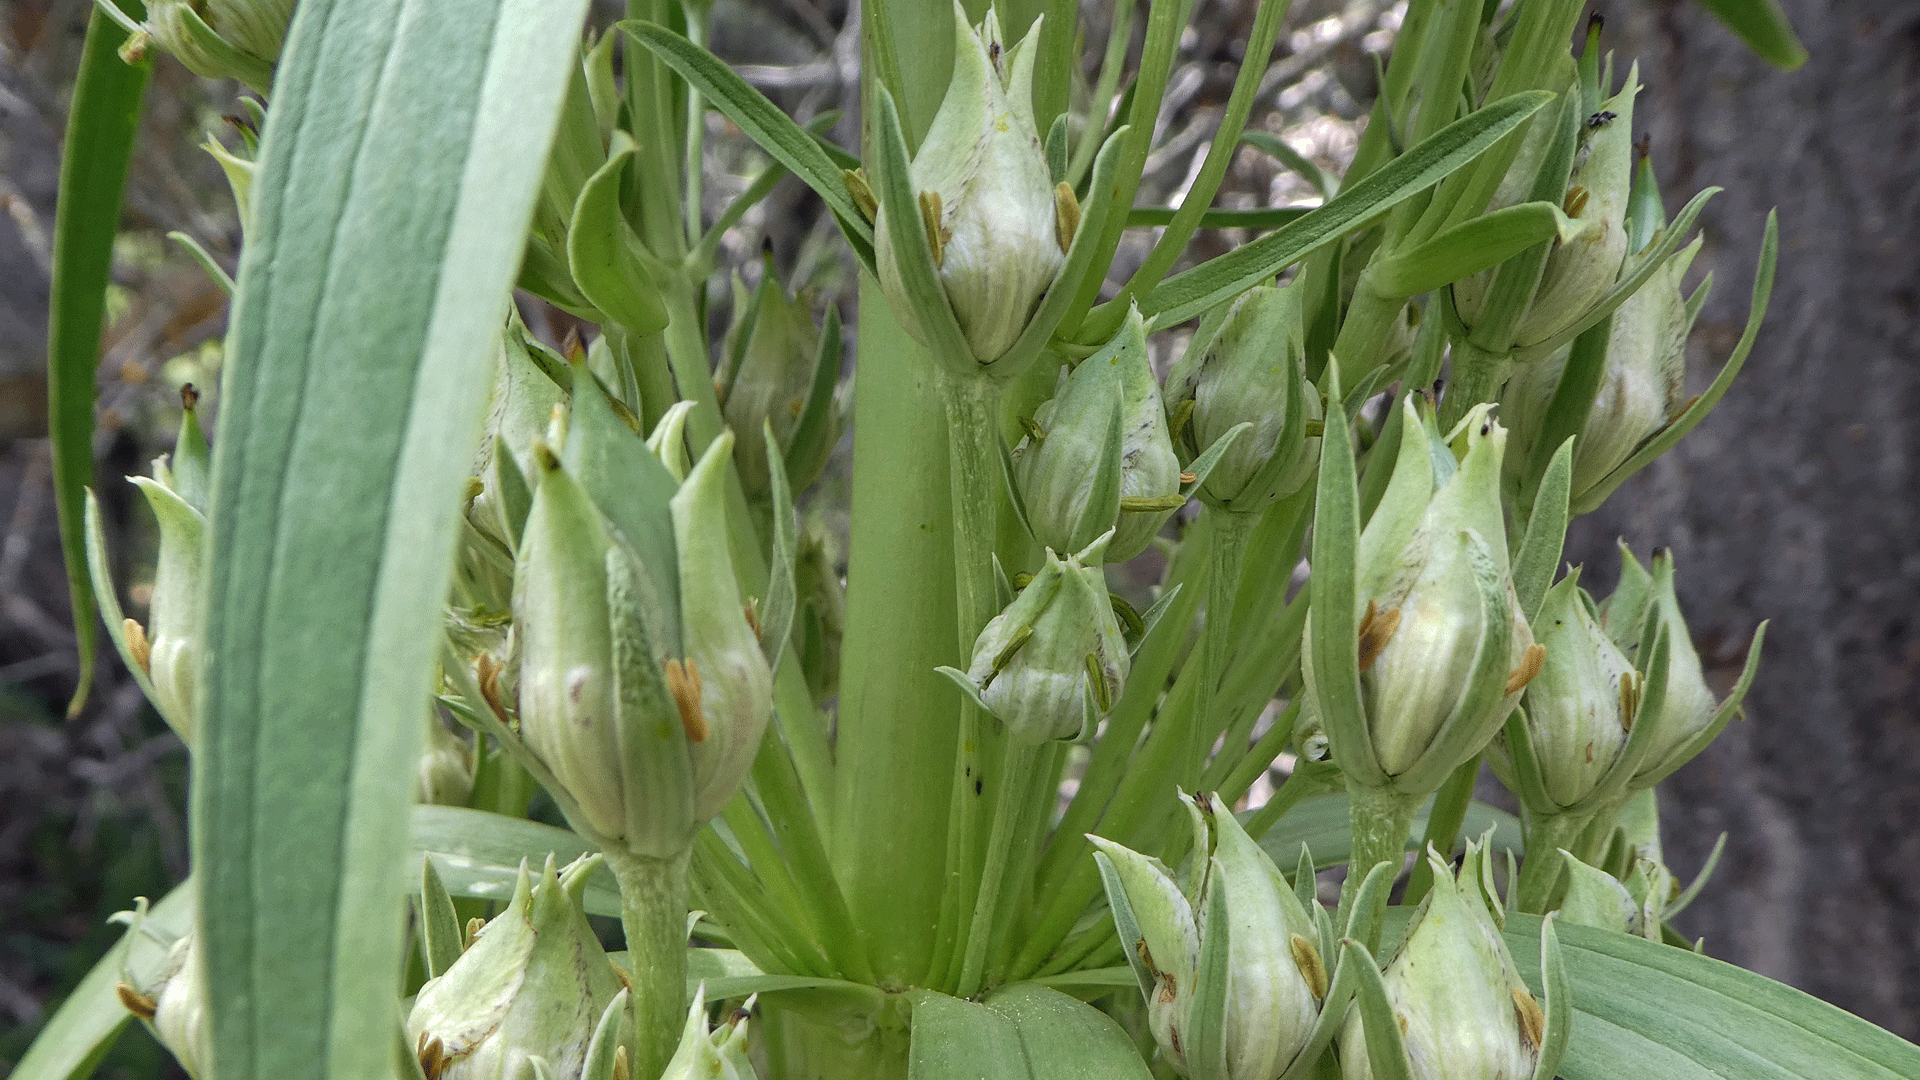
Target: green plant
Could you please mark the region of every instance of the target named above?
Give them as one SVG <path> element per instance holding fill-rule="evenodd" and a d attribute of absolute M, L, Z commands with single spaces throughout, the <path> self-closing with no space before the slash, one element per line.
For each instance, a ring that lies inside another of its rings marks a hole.
<path fill-rule="evenodd" d="M 1262 3 L 1218 131 L 1179 208 L 1134 206 L 1189 4 L 1151 4 L 1137 67 L 1123 74 L 1134 10 L 1116 14 L 1090 109 L 1070 109 L 1076 5 L 869 2 L 861 155 L 797 125 L 705 49 L 706 5 L 647 0 L 581 50 L 585 0 L 304 0 L 276 58 L 252 32 L 268 4 L 97 16 L 76 127 L 123 158 L 140 79 L 113 65 L 153 40 L 271 93 L 263 137 L 228 164 L 247 224 L 210 469 L 196 428 L 146 489 L 166 525 L 150 630 L 122 617 L 68 468 L 68 522 L 116 645 L 193 751 L 194 879 L 156 906 L 36 1044 L 19 1076 L 80 1076 L 131 1009 L 206 1076 L 655 1076 L 759 1067 L 770 1076 L 1482 1076 L 1914 1076 L 1920 1049 L 1782 986 L 1651 938 L 1686 898 L 1667 891 L 1651 790 L 1733 716 L 1759 654 L 1725 703 L 1704 694 L 1664 561 L 1600 604 L 1554 577 L 1566 524 L 1699 422 L 1740 368 L 1763 319 L 1776 247 L 1770 226 L 1745 334 L 1705 396 L 1634 405 L 1699 308 L 1678 286 L 1703 193 L 1667 222 L 1649 169 L 1634 169 L 1611 60 L 1566 51 L 1581 9 L 1567 0 L 1412 4 L 1353 164 L 1310 212 L 1209 217 L 1228 163 L 1248 118 L 1287 6 Z M 861 270 L 848 593 L 800 552 L 793 505 L 835 437 L 840 326 L 813 333 L 776 281 L 741 296 L 716 374 L 705 312 L 721 236 L 786 173 L 818 194 Z M 62 218 L 61 444 L 71 452 L 110 197 L 71 175 Z M 708 110 L 758 141 L 775 163 L 712 223 L 699 214 Z M 1107 591 L 1105 561 L 1152 545 L 1167 556 L 1156 601 L 1143 613 Z M 556 353 L 508 309 L 514 285 L 600 330 Z M 1211 221 L 1273 231 L 1174 274 L 1190 240 Z M 1522 796 L 1524 824 L 1469 800 L 1483 756 Z M 1150 337 L 1199 320 L 1166 388 L 1146 364 Z M 1136 271 L 1104 292 L 1125 229 L 1165 228 Z M 1287 751 L 1287 780 L 1242 822 L 1228 812 Z M 582 912 L 620 917 L 627 949 L 607 964 Z M 708 1033 L 705 1002 L 757 1001 L 757 1021 Z M 1316 868 L 1349 865 L 1337 910 L 1317 903 Z M 572 828 L 525 820 L 537 786 Z M 1409 845 L 1425 849 L 1397 906 L 1389 895 Z M 1306 554 L 1312 574 L 1293 596 L 1285 572 Z M 1606 918 L 1612 882 L 1632 912 Z"/>

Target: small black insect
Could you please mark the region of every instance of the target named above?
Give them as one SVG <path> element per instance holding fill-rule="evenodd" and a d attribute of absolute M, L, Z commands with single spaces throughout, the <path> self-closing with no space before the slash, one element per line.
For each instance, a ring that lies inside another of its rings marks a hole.
<path fill-rule="evenodd" d="M 1616 118 L 1617 114 L 1610 111 L 1602 111 L 1591 115 L 1586 122 L 1586 126 L 1590 129 L 1597 129 L 1603 127 Z"/>

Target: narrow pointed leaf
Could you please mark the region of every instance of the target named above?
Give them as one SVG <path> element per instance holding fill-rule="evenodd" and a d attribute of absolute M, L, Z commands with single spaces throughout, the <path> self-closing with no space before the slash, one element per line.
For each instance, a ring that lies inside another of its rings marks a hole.
<path fill-rule="evenodd" d="M 418 899 L 420 949 L 429 979 L 443 974 L 463 952 L 463 933 L 449 893 L 435 868 L 432 857 L 422 859 L 422 879 Z"/>
<path fill-rule="evenodd" d="M 1524 537 L 1516 553 L 1513 568 L 1514 587 L 1523 615 L 1530 620 L 1534 618 L 1550 585 L 1563 548 L 1568 518 L 1568 499 L 1571 483 L 1574 437 L 1569 436 L 1554 453 L 1543 478 Z"/>
<path fill-rule="evenodd" d="M 1533 246 L 1566 235 L 1571 223 L 1557 205 L 1545 202 L 1529 202 L 1492 211 L 1445 230 L 1424 243 L 1371 264 L 1367 271 L 1373 288 L 1387 297 L 1409 297 L 1433 290 L 1495 266 Z"/>

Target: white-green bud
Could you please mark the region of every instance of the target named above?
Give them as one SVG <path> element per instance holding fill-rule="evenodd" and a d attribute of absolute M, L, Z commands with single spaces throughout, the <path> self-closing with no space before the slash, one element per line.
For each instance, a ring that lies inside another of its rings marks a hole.
<path fill-rule="evenodd" d="M 476 933 L 471 944 L 446 972 L 420 988 L 405 1028 L 426 1075 L 442 1080 L 515 1080 L 529 1056 L 543 1057 L 554 1080 L 580 1080 L 590 1042 L 605 1009 L 621 991 L 620 978 L 584 914 L 579 900 L 587 879 L 600 862 L 598 854 L 583 857 L 558 874 L 550 856 L 536 884 L 524 861 L 510 906 Z"/>
<path fill-rule="evenodd" d="M 1205 919 L 1210 893 L 1220 891 L 1231 944 L 1224 1005 L 1225 1054 L 1228 1080 L 1272 1080 L 1285 1072 L 1313 1031 L 1327 987 L 1327 974 L 1317 946 L 1317 930 L 1306 908 L 1264 851 L 1247 835 L 1229 809 L 1208 794 L 1185 800 L 1194 828 L 1195 879 L 1184 893 L 1162 863 L 1104 839 L 1088 837 L 1110 863 L 1143 937 L 1129 946 L 1135 966 L 1151 980 L 1147 990 L 1148 1023 L 1165 1057 L 1183 1076 L 1188 1074 L 1187 1050 L 1200 954 L 1209 931 Z"/>
<path fill-rule="evenodd" d="M 1257 286 L 1239 297 L 1216 335 L 1198 349 L 1190 348 L 1167 376 L 1167 402 L 1175 444 L 1185 460 L 1193 461 L 1236 425 L 1251 422 L 1252 428 L 1231 445 L 1202 484 L 1200 494 L 1208 504 L 1231 510 L 1254 512 L 1299 489 L 1315 472 L 1320 439 L 1307 436 L 1307 423 L 1322 417 L 1319 396 L 1304 374 L 1304 337 L 1301 288 Z"/>
<path fill-rule="evenodd" d="M 417 802 L 435 805 L 465 806 L 472 792 L 474 775 L 472 748 L 434 716 L 428 716 L 426 741 L 417 761 L 415 793 Z"/>
<path fill-rule="evenodd" d="M 1452 447 L 1435 439 L 1408 397 L 1403 404 L 1403 440 L 1389 485 L 1360 539 L 1356 585 L 1362 699 L 1374 761 L 1393 782 L 1431 792 L 1461 762 L 1480 752 L 1498 731 L 1539 666 L 1544 650 L 1536 645 L 1513 590 L 1498 482 L 1506 431 L 1490 418 L 1491 405 L 1476 406 L 1454 431 Z M 1310 691 L 1320 678 L 1309 651 L 1304 672 Z M 1364 748 L 1333 745 L 1335 761 Z"/>
<path fill-rule="evenodd" d="M 173 942 L 161 967 L 150 982 L 137 990 L 123 982 L 118 987 L 121 1003 L 144 1020 L 155 1037 L 175 1058 L 187 1075 L 197 1080 L 207 1075 L 212 1043 L 211 1018 L 202 960 L 197 945 L 197 936 L 191 931 Z"/>
<path fill-rule="evenodd" d="M 1668 648 L 1667 675 L 1658 715 L 1648 715 L 1636 721 L 1659 725 L 1635 777 L 1654 778 L 1664 775 L 1700 749 L 1691 745 L 1711 726 L 1722 705 L 1705 681 L 1703 670 L 1674 589 L 1674 568 L 1670 551 L 1656 550 L 1650 576 L 1622 543 L 1622 581 L 1605 612 L 1607 629 L 1644 673 L 1650 659 L 1645 653 L 1657 627 L 1664 627 Z"/>
<path fill-rule="evenodd" d="M 1028 742 L 1088 738 L 1118 700 L 1130 666 L 1130 653 L 1104 583 L 1102 552 L 1111 535 L 1104 534 L 1085 549 L 1064 559 L 1049 549 L 1044 566 L 1006 609 L 992 619 L 977 638 L 967 675 L 987 709 L 1017 737 Z"/>
<path fill-rule="evenodd" d="M 722 414 L 737 436 L 735 460 L 743 488 L 751 497 L 767 499 L 771 488 L 763 425 L 770 425 L 783 454 L 792 449 L 815 384 L 820 355 L 817 330 L 807 303 L 784 292 L 768 259 L 760 286 L 750 293 L 737 275 L 734 280 L 735 318 L 724 350 L 728 360 L 722 379 Z M 794 489 L 802 489 L 818 475 L 834 442 L 831 432 L 816 441 L 807 461 L 789 460 L 785 464 Z M 830 397 L 817 422 L 834 423 Z"/>
<path fill-rule="evenodd" d="M 157 0 L 149 6 L 142 32 L 197 75 L 215 79 L 236 78 L 262 94 L 267 91 L 294 7 L 294 0 Z M 126 46 L 137 55 L 142 43 L 137 37 Z"/>
<path fill-rule="evenodd" d="M 1534 1074 L 1546 1023 L 1540 1006 L 1526 986 L 1502 938 L 1497 915 L 1483 884 L 1484 848 L 1474 843 L 1457 878 L 1438 856 L 1428 852 L 1434 885 L 1413 919 L 1405 943 L 1383 972 L 1388 1001 L 1400 1024 L 1414 1080 L 1524 1080 Z M 1352 1012 L 1338 1035 L 1343 1080 L 1369 1080 L 1373 1077 L 1359 1012 Z"/>
<path fill-rule="evenodd" d="M 997 14 L 990 8 L 982 25 L 972 28 L 956 0 L 954 65 L 949 88 L 910 166 L 910 177 L 934 251 L 937 274 L 976 364 L 992 364 L 1012 347 L 1063 264 L 1078 209 L 1065 210 L 1047 164 L 1032 107 L 1033 66 L 1038 49 L 1039 19 L 1021 42 L 1003 48 Z M 913 319 L 882 207 L 875 223 L 876 258 L 881 284 L 909 332 L 924 343 L 926 336 Z"/>
<path fill-rule="evenodd" d="M 707 1030 L 705 986 L 703 981 L 694 994 L 680 1043 L 659 1080 L 757 1080 L 748 1052 L 748 1025 L 754 999 L 750 998 L 713 1032 Z"/>
<path fill-rule="evenodd" d="M 128 478 L 143 492 L 159 525 L 158 553 L 146 627 L 128 618 L 120 628 L 135 659 L 144 665 L 154 691 L 154 705 L 184 742 L 191 746 L 197 727 L 196 699 L 204 618 L 203 538 L 207 527 L 208 448 L 195 416 L 196 397 L 190 386 L 183 391 L 184 410 L 182 425 L 172 458 L 162 457 L 153 461 L 152 476 Z"/>
<path fill-rule="evenodd" d="M 1585 800 L 1611 769 L 1625 744 L 1635 717 L 1641 690 L 1638 676 L 1629 661 L 1598 626 L 1574 572 L 1547 593 L 1533 627 L 1537 640 L 1546 650 L 1539 673 L 1526 688 L 1524 700 L 1526 730 L 1550 806 L 1527 807 L 1535 814 L 1556 814 Z"/>

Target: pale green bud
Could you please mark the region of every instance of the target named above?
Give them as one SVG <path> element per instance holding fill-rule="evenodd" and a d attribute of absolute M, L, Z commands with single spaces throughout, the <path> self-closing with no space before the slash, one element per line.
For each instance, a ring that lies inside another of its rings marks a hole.
<path fill-rule="evenodd" d="M 992 364 L 1012 347 L 1061 268 L 1070 236 L 1032 112 L 1032 81 L 1040 20 L 1020 42 L 1003 48 L 998 16 L 991 8 L 979 28 L 972 28 L 956 0 L 954 67 L 949 88 L 910 166 L 910 178 L 933 242 L 937 272 L 960 329 L 977 364 Z M 910 332 L 925 342 L 905 293 L 883 208 L 875 225 L 875 255 L 882 286 Z"/>
<path fill-rule="evenodd" d="M 205 585 L 203 565 L 208 483 L 207 444 L 195 417 L 195 396 L 190 386 L 182 393 L 186 407 L 174 455 L 154 460 L 151 477 L 130 477 L 146 498 L 159 524 L 158 553 L 146 627 L 128 618 L 121 628 L 133 656 L 145 667 L 154 691 L 154 705 L 185 743 L 191 745 L 197 726 L 196 694 L 201 660 Z"/>
<path fill-rule="evenodd" d="M 554 1080 L 580 1080 L 592 1034 L 608 1006 L 621 991 L 620 978 L 587 920 L 579 902 L 588 877 L 600 862 L 598 854 L 582 857 L 558 875 L 550 856 L 536 884 L 524 861 L 510 906 L 476 933 L 471 944 L 446 972 L 422 986 L 406 1023 L 407 1037 L 419 1055 L 425 1074 L 443 1080 L 514 1080 L 530 1056 L 543 1057 Z"/>
<path fill-rule="evenodd" d="M 1669 550 L 1657 549 L 1652 561 L 1650 609 L 1644 618 L 1656 621 L 1664 627 L 1669 650 L 1665 690 L 1659 715 L 1645 717 L 1643 721 L 1659 725 L 1637 775 L 1642 776 L 1666 772 L 1691 755 L 1690 744 L 1710 726 L 1722 705 L 1704 679 L 1703 670 L 1675 592 L 1673 559 Z M 1644 643 L 1627 650 L 1637 663 L 1645 665 L 1647 660 Z M 1651 626 L 1643 627 L 1642 642 L 1651 640 Z M 1638 564 L 1623 545 L 1623 557 Z"/>
<path fill-rule="evenodd" d="M 197 946 L 197 936 L 191 932 L 175 940 L 152 982 L 135 992 L 123 982 L 119 987 L 122 1003 L 145 1020 L 155 1037 L 176 1059 L 184 1071 L 195 1080 L 207 1076 L 212 1044 L 211 1018 L 202 959 Z"/>
<path fill-rule="evenodd" d="M 1606 872 L 1582 862 L 1563 849 L 1557 853 L 1565 860 L 1568 873 L 1567 892 L 1558 910 L 1563 922 L 1621 933 L 1640 933 L 1641 906 L 1621 882 Z"/>
<path fill-rule="evenodd" d="M 473 755 L 471 747 L 436 718 L 429 716 L 427 723 L 426 743 L 417 761 L 415 793 L 417 801 L 423 804 L 465 806 L 472 792 L 473 782 Z"/>
<path fill-rule="evenodd" d="M 1201 858 L 1192 887 L 1184 894 L 1162 864 L 1104 839 L 1089 837 L 1110 862 L 1144 938 L 1135 947 L 1133 960 L 1152 980 L 1147 1003 L 1151 1027 L 1162 1052 L 1180 1073 L 1187 1075 L 1185 1036 L 1195 1021 L 1192 1011 L 1198 959 L 1209 931 L 1204 917 L 1211 892 L 1220 891 L 1231 944 L 1223 1025 L 1228 1080 L 1275 1080 L 1292 1062 L 1314 1029 L 1328 982 L 1311 916 L 1268 856 L 1215 797 L 1203 793 L 1185 801 L 1193 822 L 1195 852 Z"/>
<path fill-rule="evenodd" d="M 708 448 L 670 504 L 678 553 L 684 661 L 667 661 L 667 683 L 680 710 L 693 763 L 696 814 L 703 821 L 720 812 L 738 790 L 758 750 L 772 711 L 772 673 L 747 613 L 730 556 L 730 537 L 725 514 L 725 479 L 733 437 L 724 431 Z"/>
<path fill-rule="evenodd" d="M 749 293 L 736 274 L 734 286 L 736 318 L 726 341 L 727 368 L 723 374 L 722 413 L 738 439 L 734 456 L 743 488 L 749 496 L 766 499 L 771 490 L 763 425 L 769 424 L 783 453 L 792 448 L 815 385 L 820 354 L 817 331 L 807 304 L 787 295 L 775 277 L 769 260 L 759 288 Z M 786 468 L 795 489 L 803 488 L 817 476 L 834 441 L 830 435 L 818 441 L 809 461 L 787 461 Z M 818 422 L 834 423 L 830 399 Z"/>
<path fill-rule="evenodd" d="M 1123 391 L 1117 350 L 1110 348 L 1087 359 L 1062 380 L 1060 392 L 1037 409 L 1028 435 L 1014 450 L 1014 478 L 1034 539 L 1051 551 L 1077 552 L 1114 527 L 1119 512 Z"/>
<path fill-rule="evenodd" d="M 147 19 L 140 29 L 146 38 L 161 46 L 197 75 L 213 79 L 236 78 L 263 94 L 270 86 L 274 64 L 281 49 L 295 0 L 157 0 L 147 7 Z M 136 56 L 145 46 L 137 35 L 122 50 Z"/>
<path fill-rule="evenodd" d="M 711 1032 L 707 1030 L 705 985 L 703 981 L 695 993 L 680 1043 L 660 1080 L 756 1080 L 748 1050 L 748 1020 L 754 1001 L 751 997 L 723 1023 Z"/>
<path fill-rule="evenodd" d="M 563 391 L 535 362 L 531 351 L 542 346 L 528 343 L 516 317 L 502 336 L 495 365 L 484 434 L 471 471 L 481 484 L 470 505 L 467 516 L 477 530 L 496 541 L 508 552 L 515 552 L 529 509 L 532 490 L 541 475 L 534 448 L 543 441 L 555 410 L 566 399 Z"/>
<path fill-rule="evenodd" d="M 1684 406 L 1685 345 L 1693 324 L 1680 282 L 1701 244 L 1699 239 L 1665 263 L 1613 313 L 1602 381 L 1574 447 L 1571 495 L 1575 502 L 1624 464 L 1638 447 L 1672 421 Z M 1509 468 L 1523 467 L 1533 453 L 1570 353 L 1569 346 L 1536 363 L 1520 366 L 1501 394 L 1501 416 L 1512 424 L 1514 442 Z"/>
<path fill-rule="evenodd" d="M 1415 916 L 1403 946 L 1383 972 L 1388 1001 L 1401 1025 L 1414 1080 L 1524 1080 L 1534 1074 L 1545 1024 L 1541 1008 L 1524 983 L 1502 937 L 1497 916 L 1481 883 L 1485 850 L 1474 843 L 1457 878 L 1438 856 L 1428 853 L 1434 885 Z M 1350 1015 L 1338 1036 L 1342 1076 L 1347 1080 L 1372 1080 L 1361 1017 L 1357 1010 Z"/>
<path fill-rule="evenodd" d="M 1433 438 L 1408 398 L 1405 403 L 1403 445 L 1388 488 L 1361 537 L 1356 585 L 1362 699 L 1376 763 L 1391 778 L 1415 771 L 1434 788 L 1458 764 L 1481 751 L 1503 724 L 1542 659 L 1513 590 L 1498 482 L 1506 435 L 1485 404 L 1476 408 L 1455 428 L 1453 450 Z M 1305 670 L 1310 687 L 1318 680 L 1310 656 Z M 1351 752 L 1335 745 L 1334 756 Z"/>
<path fill-rule="evenodd" d="M 1199 350 L 1191 347 L 1167 376 L 1167 402 L 1175 444 L 1188 462 L 1199 456 L 1235 426 L 1247 421 L 1253 427 L 1233 442 L 1201 485 L 1200 496 L 1210 505 L 1236 511 L 1258 511 L 1300 488 L 1313 474 L 1319 451 L 1319 438 L 1307 436 L 1307 422 L 1321 418 L 1320 398 L 1304 374 L 1304 333 L 1301 308 L 1303 289 L 1257 286 L 1239 297 L 1216 335 Z"/>
<path fill-rule="evenodd" d="M 1613 766 L 1632 726 L 1641 688 L 1632 665 L 1599 627 L 1577 582 L 1577 573 L 1571 574 L 1547 593 L 1533 626 L 1537 639 L 1546 651 L 1539 673 L 1526 688 L 1524 700 L 1526 728 L 1546 793 L 1553 805 L 1527 808 L 1537 814 L 1555 814 L 1586 799 Z"/>
<path fill-rule="evenodd" d="M 973 684 L 986 708 L 1018 738 L 1028 742 L 1087 738 L 1118 700 L 1130 666 L 1130 653 L 1104 584 L 1102 552 L 1111 535 L 1106 534 L 1078 553 L 1063 558 L 1048 550 L 1045 565 L 1004 611 L 990 620 L 977 639 L 966 678 Z"/>
<path fill-rule="evenodd" d="M 1142 325 L 1137 349 L 1123 349 L 1120 366 L 1123 393 L 1121 419 L 1120 514 L 1104 558 L 1109 562 L 1124 562 L 1142 553 L 1177 507 L 1155 509 L 1173 501 L 1182 502 L 1182 469 L 1166 423 L 1166 408 L 1146 350 Z M 1130 316 L 1130 329 L 1138 318 L 1137 313 Z"/>

